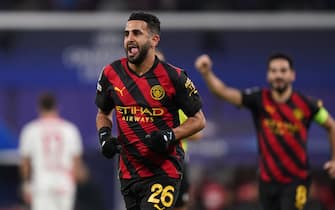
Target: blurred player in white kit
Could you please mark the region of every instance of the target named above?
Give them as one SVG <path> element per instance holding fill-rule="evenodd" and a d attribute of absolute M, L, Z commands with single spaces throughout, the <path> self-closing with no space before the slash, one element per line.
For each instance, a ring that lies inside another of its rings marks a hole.
<path fill-rule="evenodd" d="M 80 169 L 82 166 L 82 140 L 78 128 L 72 123 L 64 119 L 59 116 L 55 97 L 49 93 L 45 93 L 39 97 L 39 114 L 38 118 L 30 122 L 24 126 L 20 136 L 19 152 L 21 157 L 21 165 L 20 165 L 22 180 L 22 188 L 23 198 L 26 203 L 30 205 L 32 210 L 72 210 L 74 205 L 76 186 L 76 180 L 79 176 Z"/>

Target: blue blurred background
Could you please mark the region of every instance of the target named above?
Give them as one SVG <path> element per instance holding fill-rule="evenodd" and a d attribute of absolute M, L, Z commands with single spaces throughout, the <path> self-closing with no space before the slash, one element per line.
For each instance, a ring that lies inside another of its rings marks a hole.
<path fill-rule="evenodd" d="M 196 57 L 203 53 L 209 54 L 214 62 L 214 69 L 218 76 L 228 84 L 241 89 L 257 86 L 267 86 L 265 79 L 267 57 L 274 52 L 285 52 L 292 56 L 297 74 L 296 89 L 308 95 L 322 99 L 325 106 L 331 113 L 335 114 L 335 73 L 334 69 L 335 63 L 335 27 L 298 29 L 290 28 L 245 28 L 233 29 L 220 27 L 209 29 L 164 29 L 164 19 L 162 19 L 162 34 L 159 48 L 164 52 L 168 62 L 185 69 L 199 90 L 204 102 L 203 109 L 208 121 L 208 125 L 204 132 L 204 138 L 199 142 L 190 145 L 191 167 L 193 186 L 193 203 L 202 202 L 203 192 L 208 192 L 201 188 L 206 181 L 212 180 L 224 189 L 227 202 L 221 205 L 223 209 L 237 191 L 237 187 L 229 184 L 232 180 L 238 183 L 247 180 L 243 175 L 240 181 L 235 179 L 243 173 L 250 175 L 250 181 L 254 181 L 257 170 L 257 148 L 255 135 L 250 113 L 239 109 L 219 100 L 209 93 L 199 74 L 195 70 L 193 65 Z M 121 209 L 122 203 L 119 196 L 115 172 L 115 162 L 103 159 L 99 152 L 95 123 L 96 108 L 94 101 L 97 78 L 103 66 L 124 55 L 122 45 L 123 41 L 122 33 L 123 25 L 117 30 L 91 30 L 87 29 L 77 30 L 61 29 L 57 30 L 7 29 L 0 24 L 0 209 L 24 209 L 19 193 L 18 157 L 16 152 L 20 130 L 24 124 L 37 116 L 36 101 L 39 94 L 46 91 L 53 91 L 59 100 L 61 115 L 78 125 L 83 137 L 84 149 L 84 157 L 91 174 L 92 190 L 96 190 L 96 202 L 101 204 L 100 209 Z M 52 0 L 47 1 L 1 0 L 0 5 L 0 13 L 9 11 L 22 12 L 64 12 L 76 14 L 80 11 L 95 13 L 107 10 L 107 12 L 122 11 L 126 14 L 132 9 L 142 9 L 169 12 L 196 12 L 236 13 L 251 12 L 257 15 L 258 12 L 273 12 L 277 14 L 289 11 L 306 13 L 325 12 L 332 15 L 335 8 L 334 0 L 269 1 L 253 0 L 243 1 L 215 0 L 205 1 L 149 0 L 134 1 Z M 316 179 L 320 186 L 319 192 L 328 190 L 326 196 L 317 198 L 330 208 L 334 208 L 333 184 L 321 169 L 323 163 L 331 156 L 326 132 L 317 125 L 312 125 L 308 146 L 312 168 Z M 206 209 L 206 205 L 202 203 L 202 209 Z"/>

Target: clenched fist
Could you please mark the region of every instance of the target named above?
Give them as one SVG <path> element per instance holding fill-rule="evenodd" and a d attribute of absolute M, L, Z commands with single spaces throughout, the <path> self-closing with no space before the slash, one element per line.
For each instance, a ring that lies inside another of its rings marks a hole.
<path fill-rule="evenodd" d="M 329 161 L 324 164 L 324 168 L 328 173 L 331 178 L 335 178 L 335 161 L 333 160 L 331 160 Z"/>
<path fill-rule="evenodd" d="M 195 64 L 195 68 L 203 75 L 207 74 L 207 73 L 211 72 L 212 66 L 212 61 L 208 55 L 205 54 L 200 56 L 196 59 Z"/>

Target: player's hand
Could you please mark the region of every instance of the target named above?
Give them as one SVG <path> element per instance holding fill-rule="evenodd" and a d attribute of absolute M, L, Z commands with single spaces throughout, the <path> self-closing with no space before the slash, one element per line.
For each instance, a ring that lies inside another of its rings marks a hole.
<path fill-rule="evenodd" d="M 175 143 L 176 143 L 175 135 L 171 128 L 166 130 L 159 130 L 152 132 L 152 133 L 145 136 L 145 139 L 150 148 L 156 152 L 160 153 L 164 153 L 167 152 L 170 146 L 171 145 Z"/>
<path fill-rule="evenodd" d="M 331 178 L 335 178 L 335 160 L 329 160 L 331 161 L 327 161 L 324 165 L 324 169 L 327 170 L 328 173 Z"/>
<path fill-rule="evenodd" d="M 205 54 L 200 56 L 196 59 L 194 66 L 195 64 L 195 68 L 203 75 L 204 75 L 210 72 L 212 68 L 212 61 L 208 55 Z"/>
<path fill-rule="evenodd" d="M 104 156 L 109 159 L 113 158 L 117 152 L 118 154 L 119 152 L 119 148 L 117 144 L 117 138 L 115 137 L 111 137 L 111 129 L 107 127 L 104 127 L 99 130 L 99 140 L 101 147 L 101 151 Z"/>
<path fill-rule="evenodd" d="M 27 204 L 30 205 L 32 200 L 31 191 L 31 186 L 30 182 L 24 182 L 21 187 L 22 197 L 23 201 Z"/>

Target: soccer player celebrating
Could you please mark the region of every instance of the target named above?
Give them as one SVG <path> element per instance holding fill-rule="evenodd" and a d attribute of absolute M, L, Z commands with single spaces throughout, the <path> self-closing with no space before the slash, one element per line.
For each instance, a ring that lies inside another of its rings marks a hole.
<path fill-rule="evenodd" d="M 328 172 L 331 177 L 335 177 L 335 124 L 333 118 L 322 105 L 321 101 L 305 96 L 297 91 L 293 90 L 292 84 L 295 79 L 295 72 L 293 68 L 293 62 L 291 58 L 284 54 L 278 53 L 269 57 L 268 61 L 267 80 L 270 85 L 270 88 L 240 90 L 230 87 L 225 84 L 216 76 L 212 70 L 212 62 L 208 55 L 203 55 L 197 58 L 195 62 L 196 69 L 200 72 L 208 87 L 215 95 L 228 102 L 237 106 L 242 106 L 248 108 L 252 113 L 257 133 L 259 149 L 260 189 L 260 199 L 264 210 L 303 210 L 307 199 L 310 182 L 309 166 L 306 148 L 307 132 L 311 122 L 313 121 L 321 125 L 328 131 L 330 139 L 332 155 L 331 160 L 325 163 L 324 167 Z"/>
<path fill-rule="evenodd" d="M 119 174 L 121 185 L 121 191 L 128 210 L 146 210 L 169 209 L 173 208 L 179 189 L 183 171 L 182 167 L 184 155 L 180 140 L 192 135 L 202 129 L 205 124 L 205 118 L 201 110 L 201 102 L 199 94 L 192 82 L 182 70 L 159 60 L 155 55 L 155 51 L 160 39 L 160 22 L 158 18 L 150 13 L 136 12 L 130 15 L 124 31 L 124 47 L 126 54 L 126 58 L 122 58 L 105 67 L 99 79 L 97 87 L 96 103 L 98 110 L 96 121 L 102 153 L 108 158 L 112 158 L 116 153 L 120 153 L 119 158 Z M 111 137 L 112 122 L 109 117 L 113 109 L 115 111 L 118 133 L 118 137 Z M 180 108 L 188 117 L 184 123 L 180 124 L 178 112 Z"/>
<path fill-rule="evenodd" d="M 202 136 L 202 132 L 200 131 L 191 136 L 186 139 L 182 139 L 182 146 L 185 153 L 185 159 L 183 169 L 183 175 L 180 186 L 178 195 L 176 199 L 175 208 L 174 206 L 173 210 L 184 210 L 188 208 L 188 206 L 190 198 L 189 192 L 190 186 L 188 174 L 188 169 L 189 155 L 187 154 L 188 146 L 188 141 L 194 141 L 199 140 Z M 179 115 L 180 123 L 182 123 L 186 121 L 187 117 L 181 109 L 178 110 Z M 156 55 L 161 61 L 165 61 L 165 57 L 161 50 L 156 49 Z"/>

